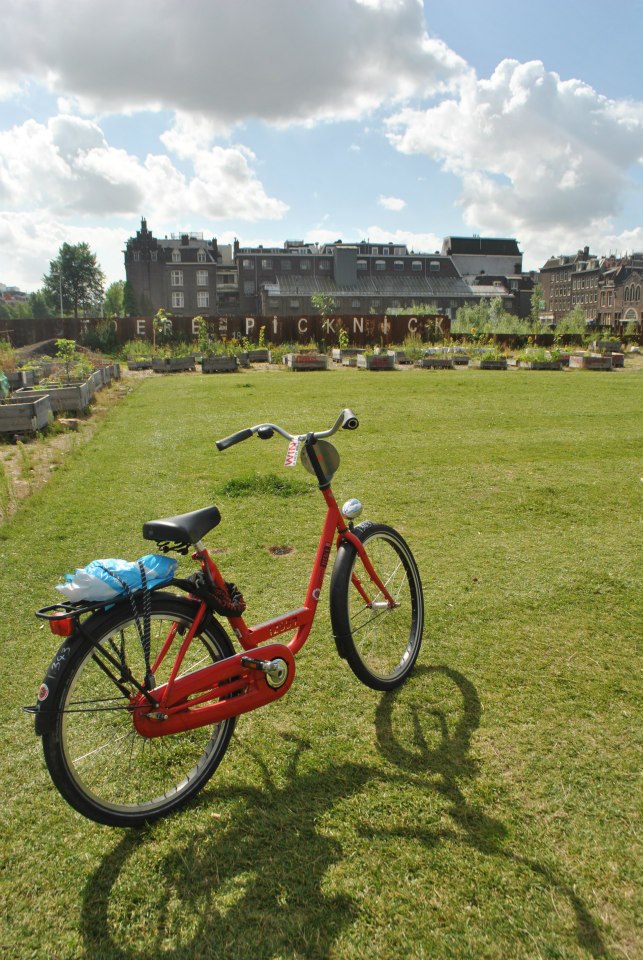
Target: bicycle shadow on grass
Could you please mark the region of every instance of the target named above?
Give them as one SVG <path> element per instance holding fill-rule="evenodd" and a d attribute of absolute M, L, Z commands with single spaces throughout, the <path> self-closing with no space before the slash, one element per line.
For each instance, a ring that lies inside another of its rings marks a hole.
<path fill-rule="evenodd" d="M 466 800 L 460 784 L 477 776 L 477 766 L 469 755 L 472 735 L 480 724 L 480 703 L 474 686 L 463 675 L 444 667 L 417 667 L 411 680 L 396 693 L 382 696 L 375 713 L 377 747 L 386 764 L 346 763 L 301 771 L 298 766 L 309 745 L 296 737 L 284 736 L 285 749 L 274 763 L 275 777 L 262 754 L 238 743 L 235 761 L 260 772 L 259 783 L 226 790 L 210 788 L 192 807 L 217 810 L 217 799 L 238 801 L 238 808 L 208 829 L 190 822 L 190 808 L 173 821 L 179 828 L 168 853 L 156 853 L 165 825 L 138 832 L 128 831 L 87 882 L 83 898 L 81 928 L 87 954 L 94 960 L 176 960 L 220 956 L 230 960 L 261 960 L 265 958 L 328 958 L 343 932 L 356 922 L 362 910 L 353 896 L 328 892 L 328 872 L 346 859 L 341 842 L 320 827 L 328 813 L 372 785 L 388 782 L 441 795 L 454 826 L 436 830 L 419 823 L 415 829 L 375 831 L 383 839 L 411 838 L 428 848 L 446 841 L 470 845 L 486 855 L 526 867 L 568 898 L 576 915 L 579 941 L 594 957 L 605 954 L 595 923 L 571 887 L 558 880 L 549 869 L 505 849 L 506 827 Z M 434 707 L 437 681 L 445 681 L 450 706 Z M 153 875 L 153 881 L 135 877 L 139 862 L 147 866 L 143 875 Z"/>
<path fill-rule="evenodd" d="M 416 830 L 381 831 L 383 838 L 399 837 L 406 840 L 413 838 L 430 849 L 445 840 L 471 846 L 481 853 L 527 869 L 569 902 L 575 916 L 577 942 L 594 957 L 606 956 L 607 952 L 596 923 L 571 884 L 559 878 L 553 870 L 530 858 L 522 856 L 504 845 L 509 836 L 503 824 L 466 799 L 459 782 L 476 775 L 477 765 L 469 756 L 472 734 L 479 727 L 481 708 L 475 687 L 461 674 L 447 667 L 416 667 L 415 676 L 445 677 L 461 692 L 463 709 L 451 731 L 445 710 L 426 708 L 426 702 L 409 697 L 404 688 L 381 700 L 376 712 L 377 743 L 381 755 L 413 782 L 442 795 L 448 803 L 447 813 L 454 823 L 454 829 L 433 829 L 420 826 Z M 401 724 L 395 722 L 396 705 L 405 706 L 406 718 Z M 426 727 L 426 719 L 431 718 L 434 736 L 429 740 Z M 395 734 L 396 725 L 404 731 L 403 737 Z"/>
<path fill-rule="evenodd" d="M 191 807 L 216 807 L 217 798 L 242 801 L 230 819 L 187 833 L 190 807 L 183 812 L 187 827 L 169 853 L 155 861 L 155 881 L 164 902 L 152 891 L 146 912 L 147 936 L 138 942 L 118 935 L 118 927 L 128 920 L 114 916 L 116 896 L 127 900 L 128 875 L 142 858 L 154 857 L 155 827 L 142 832 L 128 831 L 91 877 L 84 891 L 81 926 L 87 954 L 94 960 L 189 960 L 196 957 L 224 957 L 228 960 L 259 960 L 264 957 L 327 958 L 340 932 L 355 919 L 356 910 L 349 896 L 325 894 L 322 883 L 328 869 L 343 858 L 340 843 L 318 831 L 317 822 L 338 803 L 358 792 L 374 777 L 374 770 L 365 765 L 349 763 L 330 769 L 298 773 L 297 766 L 308 744 L 295 737 L 283 737 L 290 752 L 283 777 L 283 758 L 279 761 L 282 786 L 278 786 L 261 756 L 241 745 L 246 757 L 235 756 L 245 767 L 250 756 L 261 772 L 259 785 L 210 790 Z"/>

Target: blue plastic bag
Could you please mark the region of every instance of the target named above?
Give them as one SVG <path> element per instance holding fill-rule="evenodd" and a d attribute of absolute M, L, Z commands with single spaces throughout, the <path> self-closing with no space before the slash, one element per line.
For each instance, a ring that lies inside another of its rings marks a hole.
<path fill-rule="evenodd" d="M 142 578 L 139 563 L 143 565 L 148 588 L 159 586 L 170 581 L 174 576 L 179 561 L 166 556 L 148 554 L 134 562 L 117 559 L 94 560 L 84 568 L 76 569 L 75 573 L 65 575 L 65 583 L 56 585 L 56 589 L 72 602 L 85 601 L 95 602 L 113 600 L 142 588 Z"/>

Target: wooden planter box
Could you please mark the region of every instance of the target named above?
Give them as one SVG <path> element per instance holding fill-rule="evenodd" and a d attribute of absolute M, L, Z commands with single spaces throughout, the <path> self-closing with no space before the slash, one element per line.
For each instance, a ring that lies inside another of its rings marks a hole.
<path fill-rule="evenodd" d="M 594 341 L 594 349 L 599 352 L 604 353 L 618 353 L 621 349 L 620 341 L 612 340 Z"/>
<path fill-rule="evenodd" d="M 194 355 L 189 357 L 167 358 L 154 358 L 152 361 L 152 369 L 156 372 L 160 372 L 164 373 L 171 372 L 178 372 L 195 371 L 196 367 L 196 363 Z"/>
<path fill-rule="evenodd" d="M 284 361 L 289 368 L 293 370 L 328 370 L 328 359 L 326 355 L 313 353 L 309 354 L 297 354 L 291 353 L 285 355 Z"/>
<path fill-rule="evenodd" d="M 25 432 L 35 432 L 47 426 L 53 418 L 52 407 L 48 396 L 44 396 L 33 399 L 21 399 L 19 394 L 0 405 L 0 433 L 7 433 L 11 434 Z"/>
<path fill-rule="evenodd" d="M 53 412 L 57 414 L 67 412 L 83 413 L 88 409 L 93 395 L 90 384 L 86 381 L 81 383 L 61 385 L 42 385 L 36 390 L 19 390 L 15 396 L 25 400 L 33 400 L 48 396 Z"/>
<path fill-rule="evenodd" d="M 569 365 L 570 369 L 607 370 L 612 370 L 612 355 L 606 355 L 601 356 L 597 355 L 584 355 L 572 354 L 569 359 Z"/>
<path fill-rule="evenodd" d="M 519 365 L 521 369 L 538 370 L 562 370 L 563 365 L 561 360 L 551 360 L 547 361 L 520 361 Z"/>
<path fill-rule="evenodd" d="M 624 367 L 624 363 L 625 355 L 620 352 L 614 352 L 611 354 L 612 362 L 612 368 L 620 367 L 620 368 Z"/>
<path fill-rule="evenodd" d="M 426 356 L 417 361 L 417 366 L 424 369 L 453 369 L 454 365 L 453 358 L 449 357 Z"/>
<path fill-rule="evenodd" d="M 143 370 L 152 369 L 153 362 L 151 358 L 142 358 L 138 359 L 128 358 L 127 362 L 129 370 Z"/>
<path fill-rule="evenodd" d="M 237 371 L 238 367 L 237 357 L 233 356 L 215 356 L 213 357 L 203 357 L 201 365 L 202 373 L 207 374 L 212 373 L 233 372 Z"/>
<path fill-rule="evenodd" d="M 348 356 L 341 359 L 341 365 L 345 367 L 357 367 L 357 356 Z"/>
<path fill-rule="evenodd" d="M 34 386 L 34 370 L 18 370 L 16 371 L 9 371 L 5 373 L 12 391 L 18 390 L 22 388 L 30 388 Z"/>
<path fill-rule="evenodd" d="M 270 350 L 261 348 L 263 349 L 248 350 L 248 359 L 250 363 L 271 363 L 271 355 Z"/>
<path fill-rule="evenodd" d="M 357 368 L 371 370 L 394 370 L 394 357 L 388 354 L 370 355 L 361 354 L 357 358 Z"/>
<path fill-rule="evenodd" d="M 464 354 L 456 353 L 451 356 L 451 359 L 455 367 L 456 366 L 468 366 L 470 359 L 468 355 Z"/>
<path fill-rule="evenodd" d="M 507 370 L 507 362 L 506 358 L 501 360 L 480 360 L 479 365 L 480 369 L 491 370 Z"/>
<path fill-rule="evenodd" d="M 96 368 L 88 378 L 87 382 L 90 388 L 92 396 L 105 385 L 102 371 Z"/>
<path fill-rule="evenodd" d="M 413 361 L 402 351 L 392 351 L 388 350 L 388 355 L 393 356 L 394 364 L 401 365 L 412 365 Z"/>
<path fill-rule="evenodd" d="M 360 348 L 332 348 L 331 355 L 333 361 L 344 364 L 344 360 L 347 358 L 356 358 L 360 352 Z"/>

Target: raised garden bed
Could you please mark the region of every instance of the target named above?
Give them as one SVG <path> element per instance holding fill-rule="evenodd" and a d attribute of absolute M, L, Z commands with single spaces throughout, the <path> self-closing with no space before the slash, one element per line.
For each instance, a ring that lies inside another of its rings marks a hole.
<path fill-rule="evenodd" d="M 341 359 L 341 365 L 347 367 L 357 367 L 357 356 L 348 356 Z"/>
<path fill-rule="evenodd" d="M 18 433 L 35 432 L 44 428 L 53 418 L 52 405 L 47 395 L 41 397 L 24 399 L 19 393 L 0 404 L 0 433 L 7 433 L 11 434 Z"/>
<path fill-rule="evenodd" d="M 612 368 L 620 368 L 624 367 L 625 354 L 618 352 L 614 352 L 611 354 L 612 362 Z"/>
<path fill-rule="evenodd" d="M 269 349 L 255 349 L 248 351 L 248 359 L 250 363 L 267 363 L 271 362 L 271 354 Z"/>
<path fill-rule="evenodd" d="M 579 369 L 598 370 L 605 371 L 612 370 L 612 356 L 608 354 L 606 355 L 594 355 L 572 354 L 569 359 L 569 365 L 570 369 Z"/>
<path fill-rule="evenodd" d="M 541 360 L 527 361 L 523 360 L 519 362 L 520 369 L 539 370 L 561 370 L 563 365 L 561 360 Z"/>
<path fill-rule="evenodd" d="M 359 348 L 332 348 L 331 353 L 332 360 L 343 365 L 346 358 L 356 358 L 361 351 Z"/>
<path fill-rule="evenodd" d="M 387 355 L 392 355 L 394 359 L 394 364 L 401 365 L 412 365 L 413 363 L 412 359 L 407 356 L 404 351 L 395 351 L 389 350 Z"/>
<path fill-rule="evenodd" d="M 61 385 L 45 385 L 41 384 L 38 390 L 20 390 L 14 395 L 24 401 L 30 401 L 45 397 L 49 397 L 52 410 L 56 413 L 71 412 L 85 412 L 89 407 L 92 396 L 92 392 L 89 382 Z"/>
<path fill-rule="evenodd" d="M 417 366 L 424 369 L 454 369 L 454 363 L 452 357 L 427 356 L 420 359 L 416 362 Z"/>
<path fill-rule="evenodd" d="M 507 363 L 507 359 L 499 359 L 497 360 L 480 360 L 479 364 L 479 368 L 486 370 L 506 370 L 508 365 Z"/>
<path fill-rule="evenodd" d="M 7 371 L 5 374 L 9 382 L 10 389 L 13 391 L 23 388 L 29 388 L 34 386 L 34 371 L 30 369 L 26 370 Z"/>
<path fill-rule="evenodd" d="M 202 359 L 201 366 L 203 374 L 215 373 L 234 372 L 238 370 L 238 366 L 237 357 L 233 356 L 225 356 L 204 357 Z"/>
<path fill-rule="evenodd" d="M 152 363 L 152 367 L 153 371 L 162 373 L 175 372 L 195 371 L 196 367 L 195 356 L 189 356 L 187 357 L 165 358 L 153 358 Z"/>
<path fill-rule="evenodd" d="M 143 370 L 152 369 L 152 365 L 153 363 L 152 358 L 140 358 L 136 359 L 128 357 L 127 362 L 129 370 Z"/>
<path fill-rule="evenodd" d="M 386 354 L 378 354 L 370 355 L 360 354 L 357 358 L 357 368 L 369 370 L 394 370 L 394 356 Z"/>
<path fill-rule="evenodd" d="M 454 366 L 467 366 L 471 360 L 467 354 L 460 353 L 456 353 L 450 356 Z"/>
<path fill-rule="evenodd" d="M 291 370 L 328 370 L 328 358 L 325 354 L 309 353 L 289 353 L 284 356 L 284 362 Z"/>

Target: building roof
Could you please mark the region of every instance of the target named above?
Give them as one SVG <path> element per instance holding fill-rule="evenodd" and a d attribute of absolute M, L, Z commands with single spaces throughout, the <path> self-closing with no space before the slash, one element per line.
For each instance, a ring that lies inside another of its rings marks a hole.
<path fill-rule="evenodd" d="M 446 237 L 443 242 L 443 252 L 452 255 L 465 255 L 521 256 L 517 240 L 510 238 L 459 237 Z"/>
<path fill-rule="evenodd" d="M 281 274 L 275 282 L 263 285 L 270 296 L 310 296 L 318 292 L 345 296 L 352 295 L 359 297 L 401 297 L 405 298 L 418 297 L 425 298 L 436 297 L 469 298 L 480 295 L 459 277 L 403 277 L 391 275 L 376 278 L 358 276 L 355 284 L 347 287 L 337 286 L 332 278 L 293 276 Z"/>

